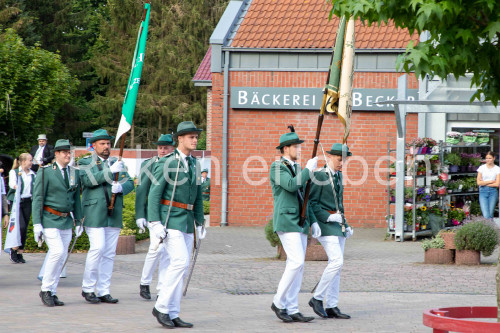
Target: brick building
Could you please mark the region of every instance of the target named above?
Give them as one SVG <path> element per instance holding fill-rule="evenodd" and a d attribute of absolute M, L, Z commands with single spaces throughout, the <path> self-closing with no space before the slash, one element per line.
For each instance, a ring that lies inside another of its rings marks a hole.
<path fill-rule="evenodd" d="M 280 156 L 276 148 L 280 135 L 288 131 L 286 126 L 293 123 L 299 136 L 305 140 L 301 152 L 301 165 L 311 157 L 323 85 L 324 86 L 339 19 L 328 20 L 329 13 L 324 0 L 301 2 L 255 0 L 251 1 L 233 1 L 229 3 L 210 40 L 210 47 L 193 80 L 197 86 L 208 86 L 207 135 L 207 147 L 212 155 L 211 225 L 265 225 L 272 215 L 273 201 L 269 178 L 270 164 Z M 356 22 L 356 51 L 352 123 L 348 144 L 355 157 L 349 160 L 344 171 L 346 216 L 354 227 L 384 227 L 386 211 L 386 187 L 375 179 L 377 172 L 384 180 L 387 162 L 376 162 L 386 155 L 387 141 L 395 142 L 396 126 L 394 112 L 390 108 L 378 106 L 373 103 L 396 96 L 397 79 L 401 74 L 395 71 L 397 56 L 402 53 L 410 40 L 419 40 L 417 36 L 391 26 L 368 27 Z M 326 150 L 335 142 L 341 142 L 343 128 L 336 116 L 327 115 L 323 124 L 320 140 Z M 407 119 L 407 137 L 417 137 L 418 116 L 410 115 Z M 418 81 L 410 75 L 407 88 L 411 98 L 417 98 Z"/>

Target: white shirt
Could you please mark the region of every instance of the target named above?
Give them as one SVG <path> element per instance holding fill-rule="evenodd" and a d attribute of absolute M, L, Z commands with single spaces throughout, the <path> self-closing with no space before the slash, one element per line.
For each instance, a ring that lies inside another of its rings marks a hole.
<path fill-rule="evenodd" d="M 39 146 L 35 155 L 33 158 L 33 163 L 38 165 L 39 164 L 38 161 L 42 159 L 43 153 L 45 146 Z"/>
<path fill-rule="evenodd" d="M 65 177 L 63 168 L 57 161 L 55 162 L 60 170 L 60 171 L 64 180 Z M 68 175 L 68 181 L 69 179 L 69 168 L 67 169 Z"/>
<path fill-rule="evenodd" d="M 478 168 L 477 172 L 480 173 L 483 181 L 489 181 L 496 180 L 497 175 L 500 174 L 500 167 L 496 165 L 489 169 L 485 163 Z"/>
<path fill-rule="evenodd" d="M 186 170 L 190 170 L 188 168 L 189 163 L 188 165 L 187 159 L 187 155 L 186 155 L 182 152 L 179 150 L 178 151 L 182 159 L 182 161 L 184 165 Z M 191 158 L 191 155 L 190 156 Z"/>
<path fill-rule="evenodd" d="M 21 194 L 21 198 L 29 198 L 32 196 L 31 193 L 31 185 L 32 177 L 36 174 L 30 169 L 28 173 L 21 171 L 21 174 L 22 180 L 24 184 L 23 192 Z M 17 183 L 17 176 L 18 176 L 16 172 L 17 169 L 12 169 L 9 173 L 9 188 L 13 188 L 18 185 Z M 22 185 L 20 184 L 19 184 L 20 187 Z"/>
<path fill-rule="evenodd" d="M 295 166 L 296 162 L 289 159 L 285 157 L 282 157 L 289 162 L 292 167 L 294 167 L 294 172 L 295 170 Z"/>

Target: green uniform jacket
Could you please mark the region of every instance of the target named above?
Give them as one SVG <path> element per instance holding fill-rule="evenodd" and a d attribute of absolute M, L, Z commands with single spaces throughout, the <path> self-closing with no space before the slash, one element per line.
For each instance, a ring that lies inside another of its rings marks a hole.
<path fill-rule="evenodd" d="M 151 180 L 153 176 L 153 171 L 156 164 L 158 160 L 158 156 L 145 160 L 141 165 L 141 170 L 145 170 L 140 173 L 140 183 L 136 189 L 135 212 L 135 219 L 143 218 L 147 218 L 147 200 L 151 184 Z M 150 172 L 148 174 L 146 170 Z"/>
<path fill-rule="evenodd" d="M 7 194 L 7 200 L 10 200 L 8 201 L 13 202 L 15 197 L 15 192 L 17 191 L 13 188 L 10 188 Z M 31 180 L 31 191 L 33 194 L 33 188 L 35 180 L 36 175 L 32 175 Z M 24 182 L 22 176 L 21 179 L 21 193 L 22 195 L 22 190 L 24 187 Z M 19 169 L 16 169 L 16 177 L 18 177 L 19 173 L 21 170 L 21 168 L 17 168 Z M 16 181 L 17 183 L 17 178 Z"/>
<path fill-rule="evenodd" d="M 335 203 L 332 186 L 329 180 L 326 167 L 314 173 L 314 176 L 317 182 L 325 185 L 318 185 L 313 181 L 311 185 L 310 198 L 309 196 L 310 205 L 321 229 L 321 236 L 345 236 L 345 233 L 342 233 L 342 229 L 340 224 L 335 222 L 326 222 L 330 214 L 328 211 L 336 211 L 338 210 Z M 338 198 L 341 213 L 344 212 L 343 201 L 343 185 L 342 183 L 343 177 L 341 172 L 339 172 L 339 182 L 340 188 Z M 346 222 L 346 229 L 348 226 Z"/>
<path fill-rule="evenodd" d="M 116 195 L 116 199 L 112 216 L 107 216 L 107 203 L 103 187 L 104 183 L 110 201 L 112 196 L 111 190 L 112 186 L 107 180 L 114 180 L 114 176 L 108 167 L 104 165 L 95 153 L 88 157 L 82 158 L 79 162 L 81 184 L 83 188 L 82 199 L 83 213 L 85 217 L 84 227 L 108 227 L 123 228 L 122 218 L 123 202 L 123 196 L 134 190 L 134 183 L 127 172 L 120 172 L 118 181 L 122 184 L 123 192 Z M 108 159 L 112 165 L 117 159 L 113 157 Z M 101 163 L 102 170 L 99 170 L 97 163 Z"/>
<path fill-rule="evenodd" d="M 64 213 L 73 212 L 74 218 L 78 220 L 82 218 L 82 211 L 80 195 L 80 190 L 81 184 L 79 176 L 79 170 L 71 167 L 68 174 L 70 186 L 68 190 L 66 186 L 62 173 L 57 164 L 53 164 L 39 168 L 33 190 L 32 205 L 32 216 L 33 224 L 41 224 L 45 228 L 70 229 L 73 227 L 73 219 L 70 214 L 66 217 L 58 216 L 43 210 L 43 206 L 47 206 L 57 211 Z M 43 181 L 43 197 L 42 194 L 42 179 Z M 40 214 L 41 210 L 42 212 L 42 221 Z"/>
<path fill-rule="evenodd" d="M 206 181 L 205 182 L 201 184 L 201 188 L 203 201 L 209 201 L 210 199 L 210 182 L 211 184 L 210 178 L 207 177 Z M 208 194 L 205 194 L 206 193 Z"/>
<path fill-rule="evenodd" d="M 306 182 L 311 177 L 308 169 L 302 170 L 299 164 L 295 164 L 295 178 L 284 163 L 285 159 L 281 157 L 281 160 L 272 163 L 270 173 L 270 179 L 274 202 L 273 227 L 274 232 L 280 231 L 285 232 L 300 232 L 308 234 L 310 225 L 315 222 L 315 218 L 309 204 L 307 208 L 306 222 L 302 228 L 299 225 L 300 217 L 300 213 L 299 203 L 297 195 L 297 191 L 301 191 L 302 197 L 304 193 Z"/>
<path fill-rule="evenodd" d="M 175 229 L 185 233 L 194 233 L 194 222 L 198 226 L 202 226 L 204 223 L 203 204 L 201 188 L 200 172 L 201 166 L 196 160 L 196 170 L 193 170 L 193 177 L 189 180 L 189 173 L 182 160 L 180 162 L 178 178 L 173 201 L 193 205 L 193 210 L 188 210 L 172 206 L 167 227 L 170 229 Z M 158 182 L 157 186 L 153 183 L 150 188 L 150 192 L 148 198 L 148 209 L 147 211 L 148 221 L 160 221 L 165 225 L 168 212 L 170 206 L 161 204 L 161 199 L 171 200 L 173 187 L 180 156 L 178 151 L 176 151 L 160 159 L 156 165 L 154 171 L 155 178 Z"/>

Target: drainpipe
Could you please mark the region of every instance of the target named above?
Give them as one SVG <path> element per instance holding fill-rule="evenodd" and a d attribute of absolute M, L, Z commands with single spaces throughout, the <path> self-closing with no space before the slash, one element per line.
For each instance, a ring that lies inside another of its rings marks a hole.
<path fill-rule="evenodd" d="M 228 189 L 227 166 L 227 160 L 228 152 L 227 148 L 228 134 L 228 103 L 229 89 L 228 85 L 229 77 L 228 79 L 229 67 L 229 51 L 225 50 L 224 53 L 224 67 L 223 82 L 224 86 L 223 101 L 223 127 L 222 150 L 222 187 L 221 210 L 221 226 L 228 226 L 227 217 L 227 201 Z"/>

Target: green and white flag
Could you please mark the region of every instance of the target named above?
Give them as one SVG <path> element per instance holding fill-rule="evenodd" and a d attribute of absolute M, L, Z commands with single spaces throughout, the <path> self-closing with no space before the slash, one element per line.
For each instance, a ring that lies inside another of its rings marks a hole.
<path fill-rule="evenodd" d="M 139 31 L 133 59 L 132 66 L 122 109 L 122 116 L 119 125 L 115 141 L 115 146 L 121 136 L 131 129 L 132 123 L 138 92 L 145 54 L 146 43 L 148 31 L 148 27 L 150 15 L 150 3 L 146 3 L 145 6 L 143 18 Z"/>

